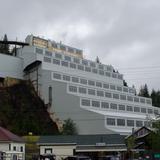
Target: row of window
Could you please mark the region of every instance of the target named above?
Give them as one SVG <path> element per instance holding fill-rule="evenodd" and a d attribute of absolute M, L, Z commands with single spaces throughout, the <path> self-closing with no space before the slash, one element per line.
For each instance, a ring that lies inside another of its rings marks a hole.
<path fill-rule="evenodd" d="M 88 89 L 83 87 L 71 85 L 69 85 L 69 91 L 72 92 L 83 94 L 86 94 L 94 96 L 102 97 L 111 98 L 119 100 L 119 99 L 122 100 L 133 102 L 136 102 L 145 103 L 145 99 L 141 98 L 140 99 L 136 97 L 128 96 L 115 93 L 112 93 L 107 91 L 99 90 L 88 88 Z M 68 77 L 65 77 L 65 79 L 66 81 Z"/>
<path fill-rule="evenodd" d="M 79 83 L 85 85 L 93 86 L 101 88 L 115 90 L 120 92 L 124 92 L 129 93 L 127 92 L 131 93 L 134 93 L 134 89 L 126 87 L 118 86 L 111 84 L 101 82 L 97 81 L 89 80 L 83 78 L 75 77 L 67 75 L 62 75 L 58 73 L 53 73 L 53 78 L 58 79 L 60 79 L 61 81 L 61 79 L 69 81 L 72 81 L 74 83 Z M 146 99 L 146 100 L 146 103 L 151 104 L 151 100 L 150 99 Z M 138 102 L 139 102 L 139 99 L 136 98 L 135 101 Z M 142 101 L 144 101 L 145 101 L 145 99 L 143 100 L 142 99 L 144 98 L 141 98 L 141 102 Z"/>
<path fill-rule="evenodd" d="M 136 113 L 140 112 L 146 114 L 146 113 L 151 114 L 158 114 L 158 110 L 156 109 L 153 110 L 152 108 L 147 108 L 135 106 L 127 105 L 113 103 L 109 103 L 104 101 L 92 100 L 86 99 L 82 99 L 81 101 L 81 105 L 84 106 L 90 106 L 99 108 L 104 109 L 109 109 L 123 111 L 134 112 L 138 112 Z"/>
<path fill-rule="evenodd" d="M 81 64 L 87 66 L 89 66 L 94 68 L 98 67 L 97 68 L 102 70 L 106 70 L 110 72 L 112 72 L 112 70 L 113 70 L 111 66 L 107 66 L 102 64 L 98 64 L 94 62 L 83 59 L 78 59 L 80 58 L 73 57 L 66 55 L 63 56 L 62 54 L 58 53 L 53 54 L 53 53 L 49 51 L 45 51 L 45 55 L 49 57 L 53 57 L 51 56 L 54 55 L 56 59 L 64 60 L 69 62 L 73 62 L 77 64 Z M 39 48 L 36 48 L 36 53 L 41 54 L 43 54 L 43 50 Z M 73 49 L 72 51 L 70 50 L 68 51 L 73 52 Z"/>
<path fill-rule="evenodd" d="M 61 61 L 57 59 L 53 59 L 53 64 L 60 65 L 64 67 L 69 67 L 73 69 L 77 69 L 82 71 L 91 72 L 95 74 L 98 74 L 104 76 L 115 78 L 121 79 L 122 81 L 123 77 L 121 74 L 115 73 L 106 72 L 103 70 L 98 69 L 94 68 L 93 68 L 79 64 L 71 63 L 70 61 L 70 63 L 66 61 Z M 44 57 L 44 62 L 52 63 L 51 62 L 51 58 L 47 57 Z"/>
<path fill-rule="evenodd" d="M 116 118 L 106 118 L 106 124 L 112 126 L 122 126 L 126 127 L 124 126 L 131 127 L 135 127 L 150 126 L 151 125 L 150 122 L 147 121 L 137 120 L 124 119 L 120 118 L 114 119 Z"/>

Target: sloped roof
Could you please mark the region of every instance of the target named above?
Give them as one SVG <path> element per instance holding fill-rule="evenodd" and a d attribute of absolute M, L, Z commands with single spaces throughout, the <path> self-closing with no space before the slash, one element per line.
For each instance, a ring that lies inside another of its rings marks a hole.
<path fill-rule="evenodd" d="M 23 142 L 23 139 L 14 134 L 8 130 L 3 128 L 4 127 L 0 127 L 0 142 L 4 141 L 2 142 L 6 141 L 9 142 L 7 141 L 18 142 Z"/>
<path fill-rule="evenodd" d="M 69 144 L 86 145 L 95 145 L 99 143 L 105 143 L 107 145 L 118 145 L 116 144 L 124 145 L 125 143 L 125 136 L 124 136 L 117 134 L 106 134 L 100 135 L 101 134 L 97 135 L 67 135 L 51 136 L 41 136 L 38 143 L 39 145 L 44 144 Z"/>

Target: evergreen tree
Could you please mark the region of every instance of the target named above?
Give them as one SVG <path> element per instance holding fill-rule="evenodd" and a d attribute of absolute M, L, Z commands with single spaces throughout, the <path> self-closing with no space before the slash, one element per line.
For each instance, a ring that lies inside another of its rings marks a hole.
<path fill-rule="evenodd" d="M 152 102 L 153 106 L 160 107 L 160 91 L 158 91 L 160 90 L 156 91 L 153 89 L 151 93 Z"/>
<path fill-rule="evenodd" d="M 123 81 L 123 85 L 127 87 L 128 86 L 126 81 L 124 79 Z"/>
<path fill-rule="evenodd" d="M 99 57 L 97 55 L 96 59 L 96 63 L 100 63 Z"/>
<path fill-rule="evenodd" d="M 140 90 L 138 95 L 141 96 L 146 97 L 150 97 L 147 84 L 143 85 L 145 86 L 141 86 Z"/>
<path fill-rule="evenodd" d="M 73 120 L 69 118 L 70 119 L 68 119 L 64 121 L 62 134 L 67 135 L 76 135 L 77 134 L 77 130 L 76 125 L 73 121 Z"/>
<path fill-rule="evenodd" d="M 6 54 L 10 54 L 9 49 L 9 44 L 0 44 L 0 52 Z M 5 33 L 3 40 L 5 42 L 9 41 L 8 40 L 7 35 Z"/>

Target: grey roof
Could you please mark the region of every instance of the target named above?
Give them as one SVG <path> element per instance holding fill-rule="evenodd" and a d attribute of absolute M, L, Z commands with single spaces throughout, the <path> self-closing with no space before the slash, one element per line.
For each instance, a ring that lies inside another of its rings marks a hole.
<path fill-rule="evenodd" d="M 38 142 L 39 145 L 48 144 L 69 144 L 86 145 L 95 145 L 99 143 L 106 143 L 104 144 L 108 145 L 125 144 L 125 136 L 124 136 L 117 134 L 105 134 L 101 135 L 66 135 L 50 136 L 41 136 Z"/>

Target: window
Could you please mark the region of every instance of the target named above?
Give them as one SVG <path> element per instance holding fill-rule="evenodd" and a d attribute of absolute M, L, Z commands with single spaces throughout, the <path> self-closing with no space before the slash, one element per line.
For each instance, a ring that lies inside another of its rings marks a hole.
<path fill-rule="evenodd" d="M 75 77 L 72 77 L 72 82 L 78 83 L 79 82 L 79 78 Z"/>
<path fill-rule="evenodd" d="M 134 98 L 134 102 L 139 102 L 139 98 L 135 97 Z"/>
<path fill-rule="evenodd" d="M 120 74 L 118 74 L 118 79 L 121 79 L 122 81 L 123 77 L 121 74 Z"/>
<path fill-rule="evenodd" d="M 105 84 L 104 82 L 103 87 L 104 88 L 108 89 L 109 88 L 109 84 Z"/>
<path fill-rule="evenodd" d="M 72 92 L 77 92 L 77 87 L 75 86 L 69 86 L 69 91 Z"/>
<path fill-rule="evenodd" d="M 117 74 L 116 73 L 112 73 L 112 77 L 115 78 L 117 78 Z"/>
<path fill-rule="evenodd" d="M 84 106 L 90 106 L 90 100 L 84 99 L 82 99 L 81 104 Z"/>
<path fill-rule="evenodd" d="M 149 104 L 151 104 L 151 100 L 150 99 L 146 99 L 146 103 Z"/>
<path fill-rule="evenodd" d="M 103 109 L 108 108 L 109 108 L 109 103 L 105 102 L 101 102 L 101 108 L 105 108 Z"/>
<path fill-rule="evenodd" d="M 103 70 L 99 70 L 99 74 L 102 75 L 104 75 L 104 71 Z"/>
<path fill-rule="evenodd" d="M 50 106 L 52 103 L 52 88 L 53 87 L 49 86 L 48 91 L 48 99 Z"/>
<path fill-rule="evenodd" d="M 110 85 L 110 89 L 115 90 L 115 85 Z"/>
<path fill-rule="evenodd" d="M 117 104 L 111 103 L 110 106 L 111 109 L 117 110 Z"/>
<path fill-rule="evenodd" d="M 61 62 L 62 66 L 68 67 L 68 62 L 62 61 Z"/>
<path fill-rule="evenodd" d="M 79 88 L 79 93 L 86 94 L 86 88 L 80 87 Z"/>
<path fill-rule="evenodd" d="M 55 53 L 55 57 L 59 59 L 62 59 L 62 55 L 58 53 Z"/>
<path fill-rule="evenodd" d="M 134 127 L 134 120 L 127 120 L 127 126 L 132 127 Z"/>
<path fill-rule="evenodd" d="M 71 57 L 67 56 L 65 56 L 65 60 L 67 61 L 71 61 Z"/>
<path fill-rule="evenodd" d="M 133 111 L 133 107 L 131 106 L 127 106 L 127 111 Z"/>
<path fill-rule="evenodd" d="M 61 75 L 57 73 L 53 73 L 53 77 L 56 79 L 61 79 Z"/>
<path fill-rule="evenodd" d="M 129 93 L 134 93 L 134 90 L 131 88 L 129 88 Z"/>
<path fill-rule="evenodd" d="M 91 89 L 88 89 L 88 94 L 91 95 L 95 95 L 95 90 Z"/>
<path fill-rule="evenodd" d="M 153 110 L 152 109 L 148 109 L 148 113 L 151 114 L 153 114 Z"/>
<path fill-rule="evenodd" d="M 73 59 L 74 63 L 75 63 L 79 64 L 80 62 L 81 61 L 77 58 L 75 58 Z"/>
<path fill-rule="evenodd" d="M 16 146 L 13 146 L 13 151 L 16 151 Z"/>
<path fill-rule="evenodd" d="M 98 87 L 102 87 L 102 83 L 100 82 L 96 82 L 96 86 Z"/>
<path fill-rule="evenodd" d="M 80 70 L 84 70 L 84 66 L 80 65 L 78 65 L 78 69 Z"/>
<path fill-rule="evenodd" d="M 133 101 L 133 97 L 129 96 L 127 96 L 127 100 L 129 101 Z"/>
<path fill-rule="evenodd" d="M 60 65 L 60 60 L 54 59 L 53 60 L 53 64 Z"/>
<path fill-rule="evenodd" d="M 107 125 L 115 125 L 115 119 L 113 118 L 109 118 L 105 119 L 107 120 Z"/>
<path fill-rule="evenodd" d="M 144 113 L 146 113 L 146 108 L 141 108 L 141 112 Z"/>
<path fill-rule="evenodd" d="M 51 58 L 45 57 L 44 58 L 44 62 L 47 62 L 51 63 Z"/>
<path fill-rule="evenodd" d="M 43 54 L 43 50 L 42 49 L 36 48 L 36 53 L 41 54 Z"/>
<path fill-rule="evenodd" d="M 145 103 L 145 99 L 144 98 L 140 98 L 140 102 L 143 103 Z"/>
<path fill-rule="evenodd" d="M 123 86 L 123 91 L 126 92 L 128 92 L 128 88 L 124 87 Z"/>
<path fill-rule="evenodd" d="M 122 87 L 118 86 L 117 85 L 117 90 L 120 91 L 122 91 Z"/>
<path fill-rule="evenodd" d="M 70 47 L 68 47 L 68 52 L 74 53 L 74 49 Z"/>
<path fill-rule="evenodd" d="M 84 65 L 88 65 L 88 61 L 84 60 L 82 60 L 82 64 Z"/>
<path fill-rule="evenodd" d="M 90 72 L 91 72 L 91 68 L 89 67 L 85 67 L 85 71 Z"/>
<path fill-rule="evenodd" d="M 111 67 L 109 66 L 107 66 L 107 71 L 111 71 Z"/>
<path fill-rule="evenodd" d="M 125 126 L 125 119 L 117 119 L 117 126 Z"/>
<path fill-rule="evenodd" d="M 136 121 L 136 126 L 138 127 L 142 127 L 143 126 L 143 122 L 141 121 Z"/>
<path fill-rule="evenodd" d="M 90 62 L 90 66 L 92 67 L 96 67 L 96 64 L 94 62 Z"/>
<path fill-rule="evenodd" d="M 112 97 L 111 93 L 107 92 L 105 92 L 105 97 L 111 98 Z"/>
<path fill-rule="evenodd" d="M 104 96 L 104 92 L 103 91 L 99 91 L 98 89 L 97 94 L 97 96 L 99 96 L 103 97 Z"/>
<path fill-rule="evenodd" d="M 97 74 L 98 70 L 97 72 L 97 69 L 94 69 L 93 67 L 92 72 Z"/>
<path fill-rule="evenodd" d="M 70 81 L 70 76 L 64 75 L 63 76 L 63 80 L 68 81 Z"/>
<path fill-rule="evenodd" d="M 52 154 L 52 148 L 45 148 L 45 152 L 44 150 L 45 154 Z"/>
<path fill-rule="evenodd" d="M 134 112 L 140 112 L 140 108 L 138 107 L 134 107 Z"/>
<path fill-rule="evenodd" d="M 76 69 L 76 64 L 72 63 L 70 63 L 70 68 Z"/>
<path fill-rule="evenodd" d="M 104 68 L 104 66 L 100 64 L 98 67 L 99 69 L 103 70 Z"/>
<path fill-rule="evenodd" d="M 48 51 L 45 51 L 45 55 L 48 56 L 52 56 L 52 52 Z"/>
<path fill-rule="evenodd" d="M 124 112 L 125 108 L 125 105 L 119 105 L 119 110 L 123 110 Z"/>
<path fill-rule="evenodd" d="M 80 79 L 80 83 L 83 84 L 87 84 L 87 80 L 85 79 Z"/>
<path fill-rule="evenodd" d="M 95 84 L 95 82 L 90 80 L 88 80 L 88 85 L 94 86 Z"/>
<path fill-rule="evenodd" d="M 126 100 L 126 95 L 120 95 L 120 99 L 122 100 Z"/>
<path fill-rule="evenodd" d="M 119 95 L 118 94 L 114 94 L 113 92 L 113 98 L 115 99 L 119 99 Z"/>
<path fill-rule="evenodd" d="M 23 146 L 20 147 L 20 152 L 23 152 Z"/>
<path fill-rule="evenodd" d="M 105 73 L 107 77 L 111 77 L 111 73 L 109 72 L 105 72 Z"/>
<path fill-rule="evenodd" d="M 100 107 L 100 102 L 98 101 L 92 101 L 92 106 L 95 107 Z"/>

